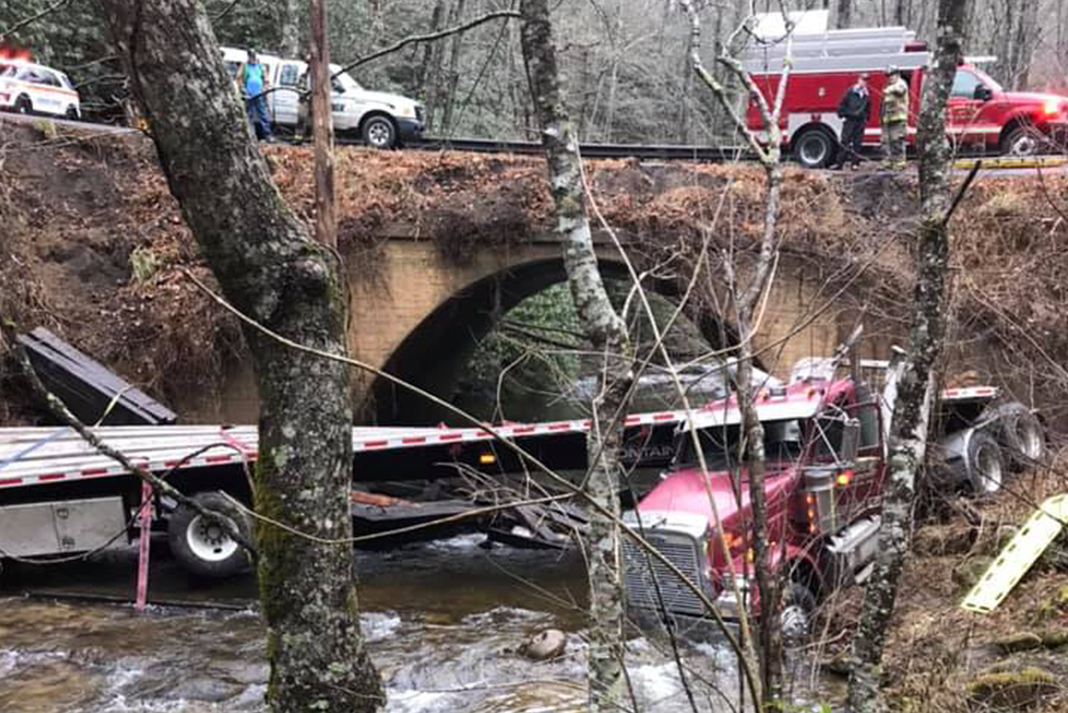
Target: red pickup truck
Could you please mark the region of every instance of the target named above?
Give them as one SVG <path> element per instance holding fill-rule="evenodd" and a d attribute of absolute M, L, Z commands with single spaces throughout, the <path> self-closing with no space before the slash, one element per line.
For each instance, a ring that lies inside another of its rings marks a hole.
<path fill-rule="evenodd" d="M 783 634 L 789 640 L 804 637 L 815 602 L 835 588 L 861 582 L 869 575 L 878 545 L 881 498 L 887 460 L 886 437 L 898 373 L 897 365 L 888 368 L 882 395 L 855 377 L 834 379 L 832 375 L 795 378 L 789 386 L 761 389 L 757 395 L 757 410 L 764 427 L 767 462 L 766 493 L 772 564 L 784 585 Z M 745 465 L 738 462 L 741 417 L 734 397 L 705 405 L 679 433 L 676 462 L 657 485 L 623 521 L 647 540 L 707 596 L 725 618 L 737 617 L 739 608 L 731 578 L 736 578 L 738 592 L 752 592 L 751 510 Z M 1040 460 L 1045 445 L 1037 417 L 1020 404 L 995 405 L 997 388 L 980 387 L 942 391 L 931 451 L 941 465 L 932 472 L 947 485 L 987 493 L 1000 487 L 1005 467 Z M 701 619 L 708 615 L 706 604 L 678 574 L 644 551 L 627 535 L 623 545 L 624 578 L 628 607 L 663 617 Z M 708 474 L 698 466 L 694 430 L 704 455 Z M 731 557 L 724 556 L 721 533 Z M 741 606 L 751 607 L 755 596 Z"/>
<path fill-rule="evenodd" d="M 794 35 L 789 42 L 773 37 L 769 44 L 758 42 L 741 53 L 742 63 L 769 104 L 773 104 L 779 85 L 785 57 L 792 61 L 780 119 L 786 149 L 804 166 L 818 169 L 835 161 L 844 120 L 836 114 L 840 99 L 861 73 L 868 74 L 873 107 L 864 134 L 864 145 L 875 147 L 882 141 L 879 114 L 882 93 L 890 66 L 900 67 L 910 90 L 909 143 L 914 142 L 924 79 L 930 56 L 925 43 L 915 40 L 915 33 L 901 27 L 839 30 Z M 947 131 L 959 148 L 1017 156 L 1030 156 L 1062 146 L 1068 124 L 1068 98 L 1057 95 L 1007 91 L 971 62 L 959 66 L 948 104 Z M 747 113 L 748 129 L 763 134 L 764 124 L 755 100 L 750 101 Z"/>

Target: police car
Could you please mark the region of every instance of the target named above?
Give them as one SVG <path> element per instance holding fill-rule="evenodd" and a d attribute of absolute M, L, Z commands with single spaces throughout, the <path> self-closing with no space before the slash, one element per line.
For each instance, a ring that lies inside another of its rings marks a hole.
<path fill-rule="evenodd" d="M 69 78 L 62 72 L 34 63 L 18 60 L 0 60 L 0 109 L 19 112 L 25 114 L 47 114 L 60 116 L 75 120 L 80 118 L 80 99 Z"/>

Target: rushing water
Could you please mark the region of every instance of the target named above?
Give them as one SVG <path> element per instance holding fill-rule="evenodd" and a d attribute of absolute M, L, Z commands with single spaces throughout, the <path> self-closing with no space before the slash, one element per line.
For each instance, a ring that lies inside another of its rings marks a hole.
<path fill-rule="evenodd" d="M 133 590 L 135 555 L 129 551 L 84 563 L 43 567 L 7 567 L 0 592 L 0 710 L 4 713 L 186 713 L 261 712 L 267 674 L 263 629 L 255 609 L 255 584 L 250 576 L 219 584 L 191 583 L 160 546 L 152 572 L 152 598 L 224 605 L 227 609 L 156 606 L 141 614 L 125 603 L 99 603 L 55 598 L 70 593 L 128 597 Z M 363 627 L 371 653 L 387 684 L 391 713 L 470 711 L 476 713 L 582 711 L 584 567 L 578 554 L 479 547 L 483 536 L 465 535 L 442 541 L 412 545 L 389 552 L 357 552 Z M 691 711 L 673 659 L 656 638 L 633 636 L 628 644 L 628 671 L 641 711 Z M 728 711 L 737 694 L 732 658 L 724 646 L 691 642 L 683 646 L 682 656 L 693 669 L 687 678 L 703 711 Z M 552 662 L 534 663 L 514 652 L 525 638 L 548 627 L 563 629 L 569 638 L 566 656 Z M 699 681 L 712 681 L 726 693 L 724 698 Z"/>

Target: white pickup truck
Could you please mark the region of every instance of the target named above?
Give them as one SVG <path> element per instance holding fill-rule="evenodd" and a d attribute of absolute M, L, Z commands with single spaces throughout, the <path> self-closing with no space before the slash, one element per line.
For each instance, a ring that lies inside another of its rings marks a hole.
<path fill-rule="evenodd" d="M 332 63 L 330 67 L 332 78 L 331 102 L 334 131 L 357 134 L 371 147 L 386 149 L 418 140 L 423 132 L 425 115 L 423 105 L 412 99 L 398 95 L 367 90 L 339 66 Z M 292 130 L 298 125 L 300 92 L 304 91 L 303 80 L 308 65 L 300 60 L 282 58 L 266 54 L 258 54 L 259 62 L 264 65 L 271 90 L 266 95 L 269 115 L 273 125 Z M 238 70 L 247 60 L 247 51 L 239 49 L 223 47 L 223 58 L 231 77 L 236 77 Z"/>

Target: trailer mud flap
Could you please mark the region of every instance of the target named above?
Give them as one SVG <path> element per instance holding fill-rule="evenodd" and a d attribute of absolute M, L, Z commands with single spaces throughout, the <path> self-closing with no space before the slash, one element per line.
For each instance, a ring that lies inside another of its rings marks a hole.
<path fill-rule="evenodd" d="M 1068 493 L 1047 499 L 1006 546 L 962 602 L 961 607 L 966 610 L 981 613 L 989 613 L 997 607 L 1023 577 L 1033 564 L 1056 538 L 1068 522 Z"/>

